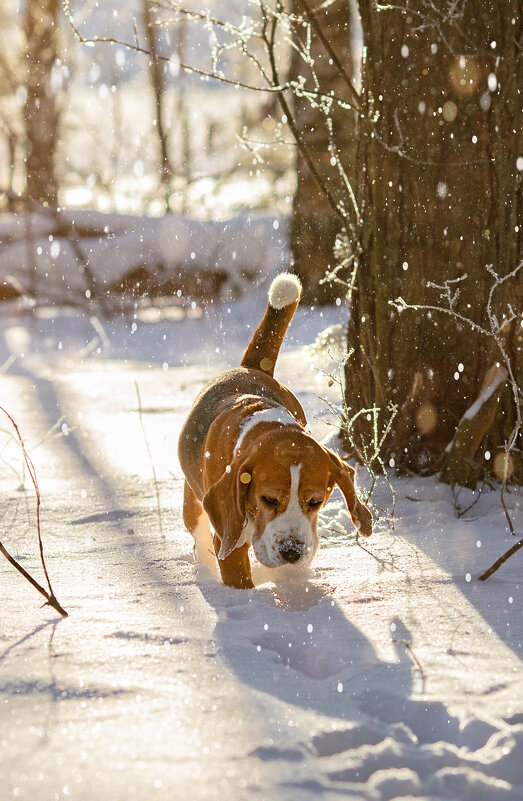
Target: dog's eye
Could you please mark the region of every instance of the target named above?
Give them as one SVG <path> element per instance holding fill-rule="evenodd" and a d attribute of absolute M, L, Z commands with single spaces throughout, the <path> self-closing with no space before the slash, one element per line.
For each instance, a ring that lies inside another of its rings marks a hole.
<path fill-rule="evenodd" d="M 309 508 L 312 509 L 316 509 L 320 507 L 322 505 L 323 501 L 322 499 L 311 499 L 308 504 Z"/>
<path fill-rule="evenodd" d="M 263 495 L 261 497 L 262 502 L 266 505 L 272 508 L 277 508 L 278 504 L 278 500 L 275 498 Z"/>

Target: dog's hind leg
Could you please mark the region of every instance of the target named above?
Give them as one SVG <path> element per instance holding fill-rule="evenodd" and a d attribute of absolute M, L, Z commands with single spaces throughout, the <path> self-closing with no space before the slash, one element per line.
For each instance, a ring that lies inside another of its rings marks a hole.
<path fill-rule="evenodd" d="M 183 516 L 184 524 L 195 540 L 194 551 L 195 561 L 206 566 L 212 570 L 216 570 L 217 563 L 214 550 L 213 537 L 208 516 L 202 505 L 196 497 L 186 480 L 184 484 L 183 507 Z"/>

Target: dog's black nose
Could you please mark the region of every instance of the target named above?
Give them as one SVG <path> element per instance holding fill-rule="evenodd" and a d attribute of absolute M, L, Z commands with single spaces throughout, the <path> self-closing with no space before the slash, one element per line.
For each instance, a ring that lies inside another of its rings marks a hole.
<path fill-rule="evenodd" d="M 294 563 L 298 561 L 305 551 L 305 546 L 299 543 L 287 541 L 283 543 L 279 550 L 279 554 L 283 561 L 290 563 Z"/>

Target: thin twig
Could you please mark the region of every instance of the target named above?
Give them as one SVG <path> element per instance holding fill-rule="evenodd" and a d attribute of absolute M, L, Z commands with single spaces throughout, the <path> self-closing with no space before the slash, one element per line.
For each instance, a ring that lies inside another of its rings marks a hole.
<path fill-rule="evenodd" d="M 465 508 L 463 510 L 459 505 L 459 495 L 463 487 L 459 486 L 456 490 L 456 485 L 452 485 L 451 488 L 454 502 L 454 506 L 458 519 L 460 519 L 472 509 L 476 505 L 480 498 L 483 490 L 483 487 L 476 492 L 476 490 L 473 491 L 476 495 L 475 499 Z M 485 486 L 485 480 L 482 485 Z"/>
<path fill-rule="evenodd" d="M 407 640 L 403 639 L 393 639 L 393 643 L 404 645 L 411 657 L 415 663 L 419 670 L 423 688 L 424 688 L 426 678 L 421 663 L 416 655 L 413 650 L 410 644 Z"/>
<path fill-rule="evenodd" d="M 512 520 L 505 501 L 505 494 L 507 478 L 508 452 L 507 449 L 505 456 L 504 474 L 500 494 L 500 499 L 504 514 L 512 536 L 516 536 L 516 534 Z"/>
<path fill-rule="evenodd" d="M 285 87 L 280 85 L 278 69 L 274 48 L 274 39 L 276 19 L 273 20 L 272 31 L 272 36 L 266 32 L 269 25 L 269 16 L 262 1 L 260 6 L 264 20 L 264 24 L 261 37 L 266 47 L 268 57 L 271 70 L 272 89 L 276 90 L 279 102 L 287 120 L 287 124 L 295 140 L 297 147 L 305 161 L 309 170 L 320 190 L 336 216 L 340 219 L 343 224 L 347 222 L 345 214 L 336 199 L 327 186 L 323 177 L 317 168 L 305 143 L 296 123 L 290 106 L 283 91 Z"/>
<path fill-rule="evenodd" d="M 482 574 L 479 578 L 480 581 L 485 581 L 495 572 L 515 553 L 523 547 L 523 537 L 517 542 L 513 546 L 494 562 L 492 566 Z"/>
<path fill-rule="evenodd" d="M 35 490 L 36 500 L 36 517 L 38 541 L 39 545 L 40 558 L 42 566 L 47 583 L 50 597 L 55 598 L 46 566 L 44 556 L 40 522 L 40 512 L 41 498 L 35 468 L 33 463 L 27 452 L 18 427 L 15 421 L 6 409 L 0 406 L 0 410 L 7 416 L 15 430 L 29 474 Z"/>
<path fill-rule="evenodd" d="M 74 21 L 70 6 L 69 0 L 62 0 L 62 6 L 66 17 L 75 37 L 79 43 L 93 46 L 99 44 L 109 44 L 118 45 L 147 56 L 151 56 L 149 49 L 138 44 L 133 44 L 112 36 L 102 37 L 96 36 L 89 38 L 84 37 L 80 32 Z M 228 79 L 224 75 L 203 69 L 180 62 L 180 68 L 188 72 L 194 73 L 205 79 L 213 78 L 223 83 L 246 89 L 253 91 L 266 92 L 278 92 L 288 87 L 288 85 L 272 87 L 268 86 L 255 86 L 233 79 Z M 158 60 L 170 64 L 171 58 L 166 56 L 158 55 Z"/>
<path fill-rule="evenodd" d="M 298 0 L 298 5 L 302 6 L 307 18 L 336 68 L 342 76 L 351 96 L 351 101 L 356 109 L 359 110 L 361 98 L 355 88 L 351 78 L 346 71 L 324 33 L 315 13 L 305 0 Z"/>
<path fill-rule="evenodd" d="M 143 420 L 143 413 L 139 388 L 138 384 L 135 380 L 135 386 L 138 403 L 138 411 L 140 423 L 153 475 L 153 479 L 155 488 L 157 511 L 159 522 L 160 532 L 163 536 L 163 531 L 161 507 L 160 499 L 159 484 L 147 436 Z"/>
<path fill-rule="evenodd" d="M 55 594 L 50 594 L 13 558 L 6 549 L 4 545 L 0 541 L 0 551 L 11 564 L 20 572 L 22 576 L 38 590 L 47 600 L 47 604 L 56 610 L 62 617 L 67 617 L 68 613 L 64 610 L 54 595 Z"/>

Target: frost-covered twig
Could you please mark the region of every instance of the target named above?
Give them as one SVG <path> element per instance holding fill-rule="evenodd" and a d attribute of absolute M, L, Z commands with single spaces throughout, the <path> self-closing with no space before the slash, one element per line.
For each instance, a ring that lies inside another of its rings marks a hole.
<path fill-rule="evenodd" d="M 330 58 L 338 71 L 342 75 L 345 84 L 350 94 L 351 100 L 355 108 L 359 110 L 360 106 L 360 96 L 355 88 L 351 78 L 338 58 L 328 39 L 324 34 L 316 15 L 309 5 L 307 0 L 297 0 L 298 5 L 303 8 L 307 18 Z"/>
<path fill-rule="evenodd" d="M 396 407 L 389 409 L 390 415 L 384 427 L 380 427 L 379 415 L 380 409 L 376 406 L 359 410 L 352 418 L 348 417 L 346 408 L 341 409 L 329 398 L 319 397 L 332 414 L 336 422 L 327 423 L 345 434 L 355 456 L 366 469 L 370 479 L 370 485 L 365 491 L 364 501 L 378 517 L 386 516 L 388 524 L 394 529 L 394 521 L 396 501 L 396 493 L 383 460 L 382 453 L 384 443 L 390 432 L 394 418 L 397 413 Z M 340 387 L 340 392 L 343 396 L 343 385 L 344 367 L 352 353 L 335 354 L 329 349 L 332 344 L 336 351 L 340 350 L 344 341 L 344 327 L 335 326 L 322 333 L 309 350 L 313 354 L 327 352 L 333 367 L 329 370 L 319 367 L 314 367 L 318 372 L 327 378 L 330 386 L 336 385 Z M 362 415 L 367 415 L 372 421 L 372 440 L 368 443 L 356 443 L 353 436 L 353 430 L 356 422 Z M 386 482 L 391 495 L 392 501 L 390 512 L 378 506 L 372 498 L 377 484 L 382 479 Z"/>
<path fill-rule="evenodd" d="M 137 43 L 127 42 L 116 37 L 106 36 L 83 37 L 74 20 L 74 16 L 70 8 L 69 0 L 63 0 L 63 7 L 65 15 L 74 34 L 79 43 L 89 46 L 100 44 L 109 44 L 118 45 L 127 49 L 151 57 L 149 49 Z M 245 83 L 236 79 L 229 78 L 217 71 L 203 69 L 180 61 L 179 68 L 185 71 L 199 76 L 204 79 L 212 79 L 237 87 L 259 92 L 278 92 L 290 86 L 286 81 L 281 87 L 265 85 L 259 86 Z M 171 57 L 158 55 L 158 60 L 167 64 L 171 63 Z M 190 15 L 196 19 L 198 15 L 193 11 Z"/>
<path fill-rule="evenodd" d="M 18 427 L 13 418 L 5 408 L 0 406 L 0 410 L 5 414 L 11 423 L 15 431 L 23 456 L 26 465 L 34 487 L 36 498 L 36 521 L 40 558 L 48 588 L 48 592 L 26 572 L 8 552 L 4 546 L 0 542 L 0 551 L 6 558 L 47 600 L 48 604 L 63 616 L 67 616 L 67 613 L 60 604 L 57 599 L 52 588 L 44 557 L 43 544 L 41 533 L 40 516 L 40 512 L 41 498 L 34 464 L 28 454 Z"/>
<path fill-rule="evenodd" d="M 316 166 L 312 157 L 295 122 L 291 107 L 286 98 L 284 91 L 280 89 L 277 93 L 279 102 L 286 117 L 289 128 L 295 140 L 296 145 L 322 193 L 335 215 L 336 215 L 344 225 L 346 221 L 346 214 L 327 185 L 325 180 Z M 275 44 L 276 18 L 271 20 L 263 2 L 260 0 L 264 25 L 262 29 L 262 39 L 265 44 L 270 65 L 272 86 L 280 86 L 280 81 L 275 50 Z"/>

